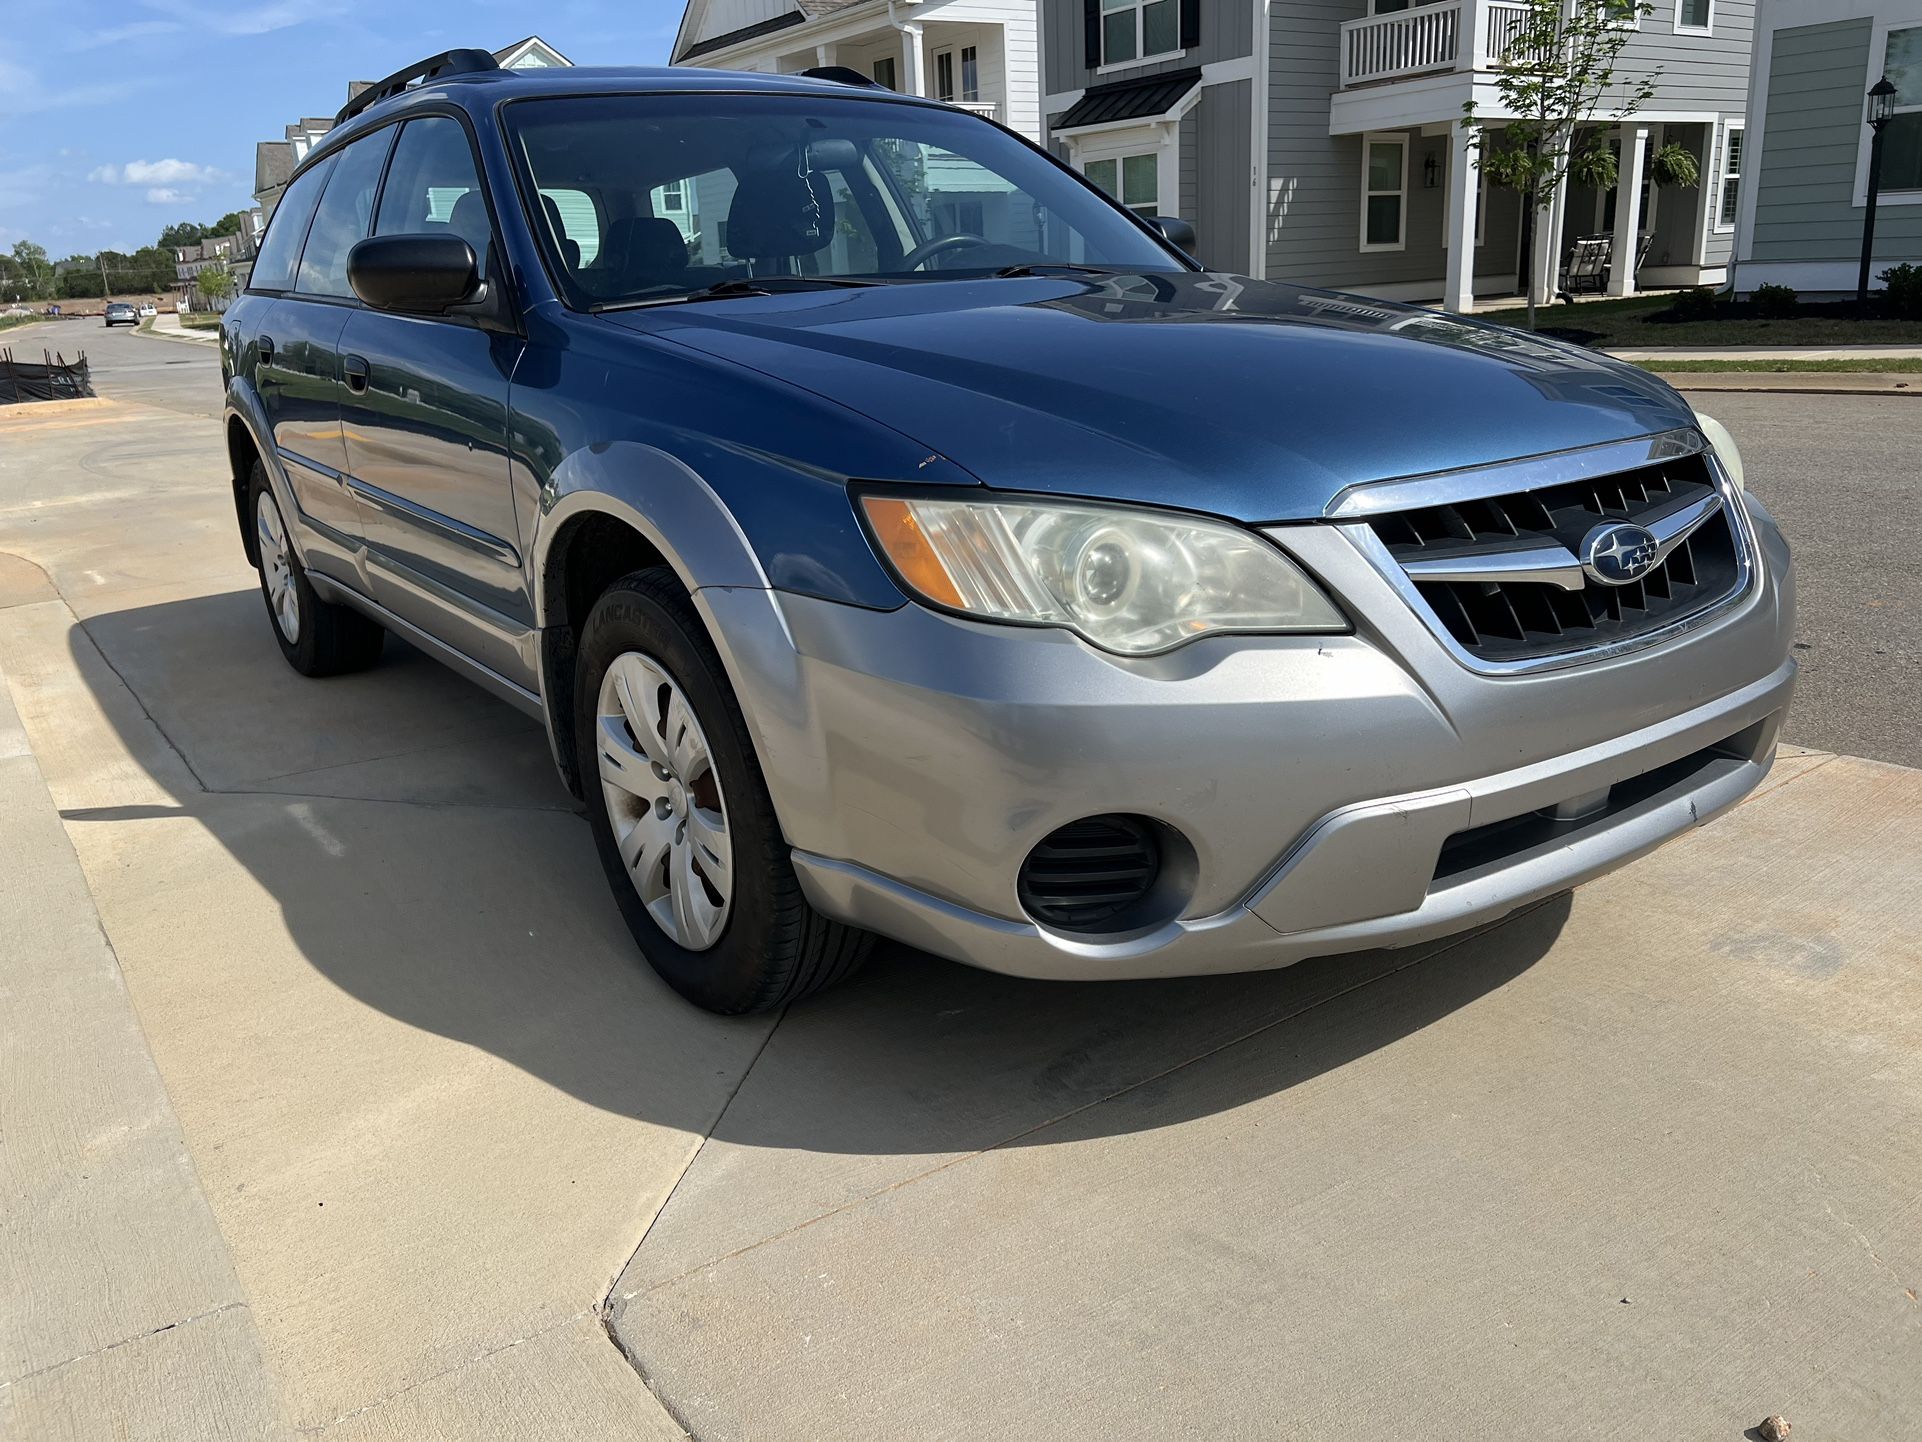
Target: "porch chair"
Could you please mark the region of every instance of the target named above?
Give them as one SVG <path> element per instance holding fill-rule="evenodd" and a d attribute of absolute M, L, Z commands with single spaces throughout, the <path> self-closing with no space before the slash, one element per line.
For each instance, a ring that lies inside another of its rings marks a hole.
<path fill-rule="evenodd" d="M 1598 293 L 1606 287 L 1613 237 L 1603 234 L 1578 238 L 1571 247 L 1558 294 L 1562 301 L 1572 303 L 1573 295 L 1581 293 Z"/>

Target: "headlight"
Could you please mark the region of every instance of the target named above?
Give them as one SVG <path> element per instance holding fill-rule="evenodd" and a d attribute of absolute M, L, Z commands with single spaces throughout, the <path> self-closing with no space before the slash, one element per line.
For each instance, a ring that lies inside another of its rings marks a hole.
<path fill-rule="evenodd" d="M 1154 654 L 1211 633 L 1342 632 L 1348 622 L 1305 574 L 1269 542 L 1236 527 L 1185 516 L 1082 504 L 866 496 L 860 501 L 875 540 L 911 593 L 930 604 L 983 620 L 1065 627 L 1105 650 L 1128 655 Z"/>
<path fill-rule="evenodd" d="M 1721 422 L 1697 410 L 1696 417 L 1699 425 L 1738 490 L 1745 490 L 1745 475 L 1743 462 L 1738 448 L 1731 434 Z"/>

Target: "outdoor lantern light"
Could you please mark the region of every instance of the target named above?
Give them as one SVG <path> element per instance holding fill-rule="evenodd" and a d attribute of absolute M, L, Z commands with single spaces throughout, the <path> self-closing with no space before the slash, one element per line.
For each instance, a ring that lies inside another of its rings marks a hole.
<path fill-rule="evenodd" d="M 1898 90 L 1886 75 L 1868 93 L 1868 124 L 1872 131 L 1866 197 L 1863 246 L 1858 282 L 1858 312 L 1865 311 L 1867 306 L 1882 162 L 1884 130 L 1894 117 Z"/>
<path fill-rule="evenodd" d="M 1434 189 L 1438 187 L 1440 166 L 1436 154 L 1430 150 L 1425 159 L 1423 169 L 1424 189 Z"/>
<path fill-rule="evenodd" d="M 1868 123 L 1878 131 L 1893 118 L 1898 88 L 1885 76 L 1868 92 L 1869 106 Z"/>

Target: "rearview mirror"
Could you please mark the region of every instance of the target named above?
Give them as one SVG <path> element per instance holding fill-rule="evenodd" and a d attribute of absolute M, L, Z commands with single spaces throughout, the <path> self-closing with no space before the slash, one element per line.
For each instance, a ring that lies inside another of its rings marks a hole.
<path fill-rule="evenodd" d="M 481 285 L 475 253 L 465 239 L 450 234 L 432 235 L 413 234 L 370 237 L 355 244 L 348 257 L 348 280 L 354 292 L 363 302 L 377 310 L 434 315 L 480 298 Z"/>
<path fill-rule="evenodd" d="M 1196 234 L 1192 225 L 1179 217 L 1167 216 L 1154 216 L 1152 222 L 1169 242 L 1186 252 L 1192 252 L 1196 242 Z"/>

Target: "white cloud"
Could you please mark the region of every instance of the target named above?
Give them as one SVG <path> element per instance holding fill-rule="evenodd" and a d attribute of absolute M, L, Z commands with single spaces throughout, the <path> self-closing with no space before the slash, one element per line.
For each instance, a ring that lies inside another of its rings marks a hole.
<path fill-rule="evenodd" d="M 121 166 L 103 165 L 90 171 L 88 178 L 99 183 L 156 186 L 214 184 L 226 179 L 225 174 L 216 168 L 171 158 L 154 161 L 134 160 Z"/>
<path fill-rule="evenodd" d="M 188 26 L 221 35 L 234 36 L 260 35 L 289 27 L 316 18 L 312 7 L 301 0 L 279 0 L 275 3 L 227 7 L 206 5 L 198 0 L 144 0 L 147 8 Z"/>

